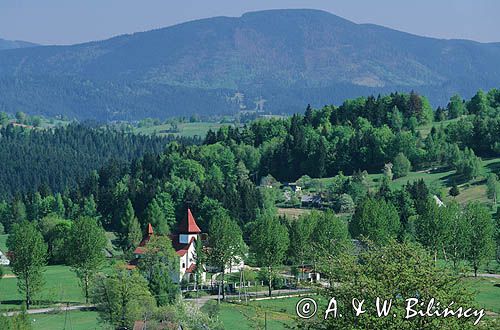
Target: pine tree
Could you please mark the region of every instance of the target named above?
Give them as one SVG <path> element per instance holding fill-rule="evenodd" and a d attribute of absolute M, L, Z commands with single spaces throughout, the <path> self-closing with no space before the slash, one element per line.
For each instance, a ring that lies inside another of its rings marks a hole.
<path fill-rule="evenodd" d="M 53 209 L 52 211 L 61 217 L 65 217 L 65 210 L 64 203 L 62 197 L 63 196 L 59 193 L 58 192 L 55 196 L 54 205 L 53 204 Z"/>
<path fill-rule="evenodd" d="M 151 223 L 155 230 L 158 234 L 163 235 L 169 234 L 170 231 L 166 217 L 162 209 L 156 199 L 153 199 L 149 204 L 146 211 L 146 222 Z"/>
<path fill-rule="evenodd" d="M 455 197 L 459 195 L 460 193 L 459 187 L 458 187 L 456 183 L 453 183 L 453 185 L 449 192 L 450 196 Z"/>
<path fill-rule="evenodd" d="M 120 240 L 121 246 L 124 251 L 129 251 L 138 245 L 142 237 L 139 223 L 134 211 L 131 201 L 128 198 L 120 221 L 121 225 L 120 236 Z"/>

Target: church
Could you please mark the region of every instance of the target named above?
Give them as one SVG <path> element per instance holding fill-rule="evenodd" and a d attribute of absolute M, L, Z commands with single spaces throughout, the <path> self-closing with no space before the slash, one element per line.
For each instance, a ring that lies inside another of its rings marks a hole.
<path fill-rule="evenodd" d="M 195 242 L 198 240 L 202 240 L 202 235 L 201 230 L 197 224 L 195 219 L 190 209 L 188 207 L 186 215 L 182 220 L 176 234 L 170 236 L 174 250 L 179 258 L 179 271 L 173 274 L 172 275 L 172 279 L 175 283 L 179 283 L 183 281 L 192 282 L 196 280 L 201 283 L 205 281 L 206 274 L 204 269 L 200 274 L 202 278 L 196 279 L 196 253 Z M 147 232 L 140 244 L 134 251 L 135 259 L 128 264 L 128 269 L 135 269 L 144 252 L 144 247 L 147 245 L 154 233 L 152 225 L 148 224 Z"/>

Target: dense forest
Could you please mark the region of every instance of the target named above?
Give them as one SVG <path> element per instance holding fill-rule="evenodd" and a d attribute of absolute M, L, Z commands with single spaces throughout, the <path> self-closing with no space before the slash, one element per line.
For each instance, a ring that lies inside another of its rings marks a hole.
<path fill-rule="evenodd" d="M 446 108 L 438 108 L 434 113 L 426 98 L 415 93 L 405 94 L 394 93 L 386 96 L 364 97 L 346 101 L 340 106 L 327 106 L 319 110 L 314 110 L 308 107 L 304 115 L 297 114 L 285 119 L 257 120 L 241 129 L 228 127 L 223 127 L 217 132 L 208 132 L 205 144 L 221 143 L 234 148 L 249 148 L 260 157 L 257 165 L 250 164 L 249 170 L 258 172 L 262 176 L 269 174 L 280 180 L 293 181 L 304 175 L 315 177 L 332 177 L 340 171 L 349 174 L 359 171 L 380 172 L 386 163 L 393 162 L 401 154 L 410 161 L 412 168 L 419 169 L 436 165 L 448 165 L 467 177 L 477 176 L 477 156 L 492 157 L 500 154 L 500 90 L 492 90 L 487 93 L 480 91 L 468 101 L 464 101 L 458 96 L 453 96 Z M 429 133 L 425 136 L 421 133 L 422 127 L 447 119 L 454 119 L 441 125 L 435 123 Z"/>
<path fill-rule="evenodd" d="M 147 152 L 155 154 L 162 152 L 168 142 L 176 139 L 172 137 L 156 137 L 130 134 L 118 131 L 112 128 L 100 128 L 93 124 L 81 124 L 73 123 L 65 127 L 58 127 L 51 129 L 31 129 L 4 123 L 0 130 L 0 197 L 11 197 L 17 193 L 33 192 L 41 187 L 56 192 L 61 192 L 68 188 L 72 187 L 81 179 L 85 178 L 91 170 L 99 169 L 112 159 L 118 162 L 128 162 L 143 155 Z M 192 139 L 183 139 L 182 143 L 190 144 L 200 142 Z"/>
<path fill-rule="evenodd" d="M 472 302 L 457 274 L 473 274 L 477 277 L 484 267 L 500 260 L 500 215 L 496 207 L 500 186 L 494 169 L 487 178 L 489 205 L 475 201 L 461 204 L 451 197 L 444 205 L 422 178 L 396 187 L 390 184 L 393 179 L 406 176 L 411 169 L 454 169 L 453 180 L 467 182 L 484 175 L 480 157 L 499 156 L 500 112 L 500 91 L 492 90 L 487 93 L 480 91 L 467 102 L 454 95 L 446 107 L 433 110 L 425 98 L 415 93 L 360 98 L 317 110 L 308 107 L 304 114 L 281 119 L 261 119 L 239 128 L 225 126 L 215 132 L 209 131 L 203 143 L 191 139 L 171 141 L 162 138 L 138 136 L 108 128 L 92 128 L 77 124 L 49 130 L 25 129 L 9 125 L 2 129 L 2 144 L 32 151 L 25 154 L 45 153 L 42 160 L 14 157 L 7 148 L 3 155 L 25 172 L 37 183 L 52 171 L 59 173 L 61 185 L 72 176 L 66 172 L 58 172 L 57 166 L 83 175 L 61 189 L 50 189 L 50 182 L 23 193 L 19 192 L 0 202 L 0 231 L 8 233 L 7 246 L 10 252 L 27 258 L 13 258 L 13 269 L 19 278 L 34 278 L 40 280 L 34 291 L 42 287 L 41 274 L 46 264 L 69 265 L 76 271 L 85 291 L 85 300 L 95 303 L 102 319 L 118 328 L 131 324 L 147 311 L 177 306 L 181 284 L 175 283 L 165 273 L 180 267 L 169 234 L 176 233 L 188 207 L 196 214 L 196 222 L 208 238 L 196 246 L 196 265 L 208 263 L 221 270 L 223 300 L 225 267 L 237 257 L 243 256 L 246 265 L 260 267 L 256 278 L 266 284 L 270 297 L 273 289 L 284 288 L 284 278 L 278 270 L 286 267 L 291 275 L 297 275 L 305 265 L 316 268 L 329 283 L 346 283 L 339 288 L 343 294 L 371 295 L 359 289 L 369 284 L 377 288 L 384 282 L 391 297 L 399 296 L 401 289 L 394 287 L 391 274 L 412 291 L 408 295 L 431 289 L 447 300 L 463 299 L 468 303 Z M 320 195 L 333 201 L 295 218 L 277 215 L 276 204 L 287 192 L 277 181 L 296 180 L 306 188 L 311 178 L 332 177 Z M 135 291 L 127 297 L 138 304 L 117 317 L 106 312 L 110 304 L 104 291 L 122 284 L 134 285 Z M 156 234 L 146 246 L 148 256 L 139 262 L 138 271 L 127 272 L 122 263 L 132 260 L 134 250 L 140 243 L 149 223 Z M 114 257 L 118 267 L 105 276 L 97 272 L 105 265 L 102 250 L 122 250 Z M 27 307 L 32 303 L 30 281 L 19 281 Z M 384 173 L 376 186 L 369 186 L 368 173 Z M 432 318 L 433 325 L 448 322 L 468 326 L 467 321 Z M 97 154 L 77 167 L 79 151 Z M 455 183 L 448 192 L 452 197 L 460 194 Z M 38 272 L 23 273 L 21 267 L 27 264 Z M 350 290 L 352 275 L 362 281 Z M 46 157 L 55 157 L 62 162 L 42 162 Z M 330 285 L 318 290 L 328 296 Z M 380 326 L 378 319 L 362 321 Z M 417 319 L 409 328 L 421 329 Z M 438 259 L 444 260 L 446 267 L 439 266 Z M 155 317 L 159 322 L 165 318 L 163 314 Z M 105 231 L 116 238 L 108 240 Z M 64 164 L 69 154 L 71 162 Z M 31 161 L 39 167 L 29 167 Z"/>
<path fill-rule="evenodd" d="M 94 129 L 77 124 L 49 131 L 28 131 L 9 126 L 2 129 L 3 167 L 2 186 L 6 194 L 30 190 L 30 194 L 16 195 L 10 208 L 14 214 L 21 212 L 32 218 L 41 217 L 31 208 L 40 209 L 39 202 L 65 209 L 64 217 L 76 217 L 87 204 L 94 204 L 106 228 L 117 231 L 126 230 L 119 217 L 130 202 L 142 228 L 149 222 L 155 222 L 156 209 L 168 206 L 172 213 L 168 230 L 175 230 L 173 213 L 180 216 L 187 206 L 191 206 L 200 216 L 202 229 L 208 229 L 208 223 L 203 220 L 215 205 L 225 208 L 244 230 L 266 204 L 265 197 L 256 189 L 260 179 L 269 175 L 281 181 L 297 180 L 300 176 L 320 177 L 335 176 L 340 173 L 355 174 L 350 178 L 338 175 L 336 194 L 349 194 L 357 204 L 367 191 L 359 187 L 365 172 L 391 172 L 390 177 L 404 176 L 408 170 L 435 166 L 448 167 L 456 170 L 455 179 L 466 181 L 479 176 L 481 168 L 479 156 L 494 156 L 500 153 L 497 137 L 500 133 L 500 91 L 492 90 L 487 93 L 480 91 L 469 102 L 453 96 L 446 108 L 433 111 L 426 99 L 415 93 L 362 98 L 346 101 L 339 107 L 329 106 L 319 110 L 307 109 L 304 115 L 297 114 L 285 119 L 261 119 L 241 128 L 223 127 L 216 132 L 209 131 L 203 145 L 194 145 L 192 140 L 170 142 L 166 147 L 168 139 L 127 134 L 108 129 Z M 445 125 L 435 124 L 425 137 L 418 129 L 435 121 L 447 120 Z M 52 198 L 52 192 L 65 192 Z M 7 218 L 16 223 L 15 216 Z M 42 202 L 47 197 L 53 202 Z M 26 211 L 14 210 L 17 206 Z"/>

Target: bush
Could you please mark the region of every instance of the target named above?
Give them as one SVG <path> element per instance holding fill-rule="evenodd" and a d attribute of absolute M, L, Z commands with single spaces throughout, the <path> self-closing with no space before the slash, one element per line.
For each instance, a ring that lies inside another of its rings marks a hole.
<path fill-rule="evenodd" d="M 449 192 L 450 196 L 456 197 L 457 196 L 460 194 L 460 191 L 457 185 L 455 183 L 450 190 Z"/>
<path fill-rule="evenodd" d="M 400 153 L 394 158 L 393 162 L 393 166 L 392 170 L 395 178 L 398 178 L 403 177 L 407 175 L 411 169 L 411 164 L 407 157 L 402 153 Z"/>
<path fill-rule="evenodd" d="M 339 210 L 342 213 L 350 213 L 354 212 L 355 208 L 355 204 L 352 197 L 348 194 L 341 194 L 338 200 Z"/>

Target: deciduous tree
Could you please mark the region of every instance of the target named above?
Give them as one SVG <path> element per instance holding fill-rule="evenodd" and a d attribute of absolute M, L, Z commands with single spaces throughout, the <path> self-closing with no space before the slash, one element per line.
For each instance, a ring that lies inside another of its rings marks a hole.
<path fill-rule="evenodd" d="M 86 303 L 89 302 L 90 293 L 89 289 L 92 281 L 96 273 L 104 262 L 104 250 L 107 244 L 107 239 L 104 230 L 95 218 L 87 217 L 81 217 L 73 223 L 69 237 L 68 244 L 69 262 L 75 272 L 81 281 L 85 297 Z"/>
<path fill-rule="evenodd" d="M 474 274 L 477 278 L 477 273 L 480 265 L 494 255 L 494 225 L 489 210 L 484 206 L 476 202 L 467 205 L 465 212 L 465 216 L 468 227 L 468 249 L 466 254 L 466 258 L 471 265 L 474 271 Z"/>
<path fill-rule="evenodd" d="M 264 267 L 267 273 L 268 281 L 268 290 L 269 296 L 271 296 L 272 290 L 272 283 L 273 279 L 276 275 L 276 267 L 280 266 L 284 261 L 289 244 L 289 239 L 287 229 L 280 221 L 277 217 L 272 214 L 263 213 L 259 216 L 255 223 L 251 237 L 251 246 L 259 266 Z"/>
<path fill-rule="evenodd" d="M 393 204 L 382 199 L 377 199 L 370 197 L 368 197 L 357 207 L 351 222 L 350 223 L 350 230 L 354 237 L 364 236 L 379 245 L 385 244 L 389 239 L 394 238 L 398 235 L 400 224 L 398 213 Z"/>
<path fill-rule="evenodd" d="M 42 235 L 37 229 L 34 224 L 25 220 L 13 225 L 11 233 L 7 240 L 7 247 L 12 254 L 11 267 L 13 272 L 17 277 L 18 290 L 24 295 L 26 306 L 29 309 L 33 302 L 34 297 L 38 291 L 43 287 L 43 271 L 46 264 L 47 250 L 47 246 L 44 241 Z"/>
<path fill-rule="evenodd" d="M 95 281 L 92 297 L 92 301 L 96 306 L 100 319 L 118 329 L 130 329 L 135 321 L 142 319 L 152 314 L 156 305 L 155 300 L 149 291 L 147 281 L 136 271 L 129 272 L 123 266 L 119 266 L 113 273 L 109 275 L 99 274 Z"/>
<path fill-rule="evenodd" d="M 224 209 L 218 209 L 213 218 L 211 219 L 209 227 L 209 248 L 210 246 L 209 257 L 212 265 L 216 266 L 221 271 L 222 289 L 223 300 L 225 298 L 224 281 L 226 268 L 231 266 L 236 257 L 242 257 L 245 247 L 242 237 L 242 233 L 241 230 L 237 224 Z"/>

